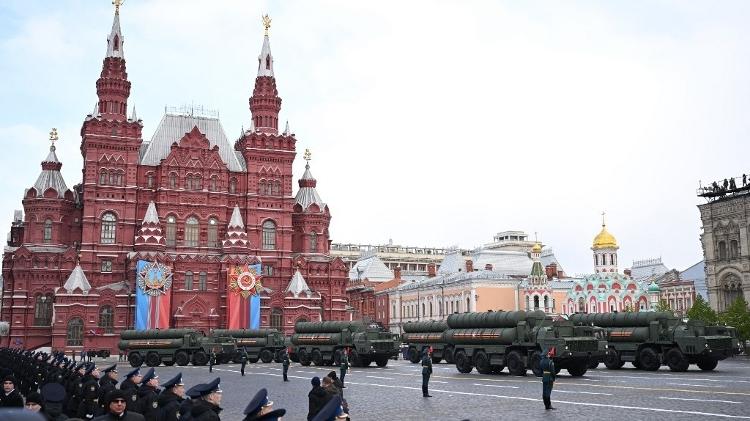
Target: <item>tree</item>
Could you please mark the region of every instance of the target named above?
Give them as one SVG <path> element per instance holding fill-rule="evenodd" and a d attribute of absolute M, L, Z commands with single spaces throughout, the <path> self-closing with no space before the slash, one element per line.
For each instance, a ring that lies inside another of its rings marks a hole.
<path fill-rule="evenodd" d="M 668 302 L 668 301 L 662 299 L 658 302 L 654 308 L 654 311 L 661 312 L 668 312 L 673 315 L 674 315 L 674 311 L 670 306 Z"/>
<path fill-rule="evenodd" d="M 720 321 L 728 326 L 736 327 L 739 338 L 744 341 L 750 339 L 750 311 L 748 308 L 748 304 L 743 297 L 740 297 L 724 312 L 720 314 L 719 319 Z"/>
<path fill-rule="evenodd" d="M 707 324 L 714 324 L 718 322 L 718 315 L 703 298 L 701 295 L 696 295 L 696 298 L 691 308 L 687 311 L 686 315 L 689 320 L 696 320 L 705 322 Z"/>

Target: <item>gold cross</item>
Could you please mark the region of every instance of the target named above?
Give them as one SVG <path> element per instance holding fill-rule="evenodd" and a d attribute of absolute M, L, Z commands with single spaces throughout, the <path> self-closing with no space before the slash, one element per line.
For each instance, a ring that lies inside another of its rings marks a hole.
<path fill-rule="evenodd" d="M 49 134 L 49 139 L 51 142 L 54 147 L 55 140 L 56 142 L 59 138 L 58 136 L 57 129 L 53 127 Z"/>
<path fill-rule="evenodd" d="M 304 159 L 309 162 L 311 159 L 311 153 L 309 149 L 306 149 L 304 155 Z"/>
<path fill-rule="evenodd" d="M 124 0 L 112 0 L 112 4 L 115 6 L 116 14 L 119 14 L 119 10 L 120 6 L 124 3 Z"/>
<path fill-rule="evenodd" d="M 266 37 L 268 35 L 268 31 L 271 25 L 271 19 L 267 14 L 262 17 L 262 21 L 265 29 L 265 33 Z M 114 0 L 116 1 L 118 0 Z"/>
<path fill-rule="evenodd" d="M 604 228 L 605 224 L 605 216 L 606 212 L 603 211 L 602 214 L 602 225 Z"/>

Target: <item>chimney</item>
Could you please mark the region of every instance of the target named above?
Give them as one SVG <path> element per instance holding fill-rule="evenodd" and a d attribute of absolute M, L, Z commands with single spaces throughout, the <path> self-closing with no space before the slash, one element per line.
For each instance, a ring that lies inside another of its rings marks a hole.
<path fill-rule="evenodd" d="M 474 270 L 473 265 L 473 261 L 470 259 L 469 259 L 465 261 L 466 267 L 466 271 L 469 272 L 473 272 Z"/>
<path fill-rule="evenodd" d="M 629 277 L 630 277 L 632 272 L 631 273 L 631 269 L 625 269 L 624 272 L 625 275 Z"/>
<path fill-rule="evenodd" d="M 427 266 L 428 273 L 428 277 L 435 277 L 436 275 L 436 265 L 433 263 L 429 263 Z"/>
<path fill-rule="evenodd" d="M 546 276 L 548 279 L 552 279 L 557 276 L 557 267 L 555 263 L 551 263 L 545 267 L 545 272 Z"/>
<path fill-rule="evenodd" d="M 400 266 L 396 266 L 394 269 L 394 279 L 396 279 L 400 280 L 401 278 L 401 268 Z"/>
<path fill-rule="evenodd" d="M 493 269 L 493 265 L 488 263 L 488 264 L 485 265 L 485 270 L 492 271 Z"/>

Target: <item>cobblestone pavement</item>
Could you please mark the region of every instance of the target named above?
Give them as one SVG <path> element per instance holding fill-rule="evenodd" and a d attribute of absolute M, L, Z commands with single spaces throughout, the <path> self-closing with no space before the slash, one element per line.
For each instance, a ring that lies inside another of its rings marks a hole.
<path fill-rule="evenodd" d="M 603 419 L 652 420 L 716 419 L 727 418 L 750 419 L 750 359 L 738 358 L 720 362 L 715 372 L 702 372 L 694 366 L 686 373 L 674 373 L 665 368 L 657 372 L 646 372 L 633 369 L 628 363 L 623 369 L 614 371 L 603 368 L 588 371 L 584 377 L 573 378 L 562 370 L 555 385 L 552 398 L 556 411 L 545 411 L 541 399 L 541 380 L 531 375 L 524 377 L 509 376 L 506 371 L 500 375 L 460 374 L 454 366 L 443 363 L 435 365 L 430 384 L 431 399 L 421 397 L 421 366 L 401 360 L 390 361 L 387 367 L 354 368 L 347 374 L 344 395 L 348 402 L 352 420 L 473 420 L 526 419 L 575 420 Z M 289 370 L 290 382 L 282 382 L 280 364 L 247 364 L 245 377 L 240 377 L 238 364 L 216 365 L 211 374 L 206 367 L 158 367 L 157 372 L 162 383 L 181 370 L 187 388 L 220 375 L 223 392 L 222 420 L 241 420 L 244 407 L 258 389 L 266 386 L 275 408 L 287 408 L 286 420 L 305 420 L 308 406 L 307 395 L 313 375 L 321 377 L 337 367 L 304 367 L 294 363 Z M 126 363 L 119 363 L 121 374 L 130 366 Z"/>

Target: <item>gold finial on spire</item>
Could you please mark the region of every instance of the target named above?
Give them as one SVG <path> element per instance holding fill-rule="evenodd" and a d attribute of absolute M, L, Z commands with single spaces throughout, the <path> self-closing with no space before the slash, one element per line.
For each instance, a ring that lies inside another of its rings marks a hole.
<path fill-rule="evenodd" d="M 115 10 L 116 14 L 119 14 L 119 10 L 120 6 L 124 3 L 124 0 L 112 0 L 112 4 L 115 6 Z"/>
<path fill-rule="evenodd" d="M 52 128 L 49 134 L 49 140 L 51 141 L 52 145 L 53 147 L 56 140 L 57 141 L 59 139 L 57 130 L 56 128 Z"/>
<path fill-rule="evenodd" d="M 268 35 L 268 31 L 271 25 L 271 18 L 267 15 L 269 14 L 265 14 L 264 16 L 263 14 L 262 20 L 265 31 L 265 35 L 267 36 Z"/>
<path fill-rule="evenodd" d="M 309 164 L 309 162 L 311 159 L 311 153 L 309 149 L 305 149 L 304 158 Z"/>
<path fill-rule="evenodd" d="M 606 212 L 604 210 L 602 213 L 602 227 L 606 226 L 605 221 L 605 216 Z"/>

